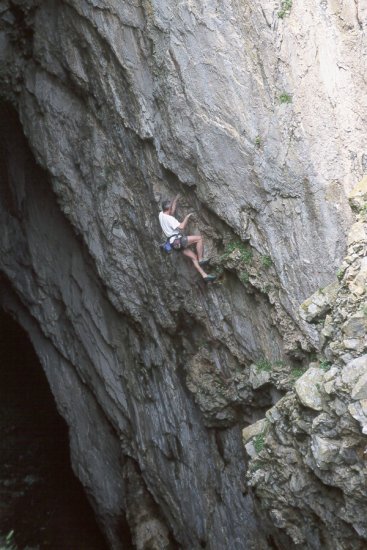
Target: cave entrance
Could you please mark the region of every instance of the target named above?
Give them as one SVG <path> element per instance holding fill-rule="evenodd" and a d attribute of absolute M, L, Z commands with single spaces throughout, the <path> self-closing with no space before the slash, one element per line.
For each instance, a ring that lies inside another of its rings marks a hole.
<path fill-rule="evenodd" d="M 45 375 L 27 334 L 8 314 L 0 310 L 0 534 L 5 535 L 14 529 L 14 541 L 19 548 L 30 547 L 38 549 L 77 550 L 107 550 L 107 546 L 98 528 L 95 518 L 78 479 L 73 474 L 70 463 L 67 425 L 59 415 Z"/>

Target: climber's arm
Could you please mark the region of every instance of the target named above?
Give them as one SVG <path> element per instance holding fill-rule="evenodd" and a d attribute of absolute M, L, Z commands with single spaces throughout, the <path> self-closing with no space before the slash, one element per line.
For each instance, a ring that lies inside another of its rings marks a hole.
<path fill-rule="evenodd" d="M 178 227 L 180 229 L 184 230 L 189 220 L 190 216 L 194 215 L 192 214 L 194 213 L 189 213 L 180 224 Z"/>
<path fill-rule="evenodd" d="M 172 217 L 175 213 L 175 212 L 177 205 L 178 200 L 180 197 L 179 193 L 174 199 L 171 204 L 170 208 L 170 212 L 169 212 Z"/>

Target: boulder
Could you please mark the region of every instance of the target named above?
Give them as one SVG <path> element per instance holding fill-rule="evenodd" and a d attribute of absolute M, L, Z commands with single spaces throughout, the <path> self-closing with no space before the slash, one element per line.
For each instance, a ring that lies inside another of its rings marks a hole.
<path fill-rule="evenodd" d="M 323 408 L 323 399 L 320 391 L 320 387 L 323 381 L 324 374 L 322 370 L 317 368 L 309 368 L 303 376 L 298 379 L 295 384 L 295 390 L 298 397 L 303 405 L 317 411 L 321 411 Z"/>
<path fill-rule="evenodd" d="M 354 419 L 358 421 L 362 429 L 362 433 L 367 435 L 367 399 L 363 399 L 355 403 L 351 403 L 348 407 L 349 412 Z"/>
<path fill-rule="evenodd" d="M 330 309 L 336 298 L 339 285 L 338 281 L 336 281 L 322 289 L 320 289 L 300 305 L 300 316 L 308 322 L 312 322 L 319 318 L 324 316 Z"/>
<path fill-rule="evenodd" d="M 343 324 L 342 329 L 343 333 L 349 338 L 354 338 L 358 339 L 364 337 L 367 331 L 367 317 L 361 312 L 359 312 L 354 315 L 348 318 L 348 320 Z"/>
<path fill-rule="evenodd" d="M 367 372 L 365 372 L 359 379 L 355 385 L 352 390 L 352 394 L 351 395 L 353 399 L 359 400 L 363 400 L 367 399 Z"/>
<path fill-rule="evenodd" d="M 359 357 L 349 362 L 344 368 L 341 375 L 341 379 L 343 383 L 351 388 L 355 385 L 360 376 L 367 372 L 367 354 Z"/>
<path fill-rule="evenodd" d="M 330 463 L 334 462 L 339 453 L 340 445 L 336 441 L 325 438 L 318 435 L 313 435 L 311 439 L 311 450 L 316 462 L 317 466 L 322 469 L 329 467 Z"/>

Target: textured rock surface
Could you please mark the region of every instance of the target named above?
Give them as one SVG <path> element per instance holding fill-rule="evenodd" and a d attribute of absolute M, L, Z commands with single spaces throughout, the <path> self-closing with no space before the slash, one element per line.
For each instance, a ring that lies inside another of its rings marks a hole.
<path fill-rule="evenodd" d="M 320 412 L 323 408 L 322 395 L 320 391 L 320 385 L 323 379 L 323 372 L 316 368 L 310 368 L 301 378 L 296 381 L 295 388 L 296 393 L 299 399 L 304 406 Z"/>
<path fill-rule="evenodd" d="M 367 195 L 358 206 L 356 223 L 350 228 L 348 253 L 342 268 L 338 273 L 339 282 L 333 284 L 333 292 L 324 292 L 323 297 L 330 296 L 323 309 L 325 321 L 320 326 L 323 358 L 317 368 L 311 367 L 295 382 L 295 391 L 289 393 L 267 412 L 267 424 L 261 449 L 253 453 L 247 441 L 246 448 L 252 458 L 248 476 L 262 504 L 277 525 L 291 536 L 294 542 L 306 548 L 338 548 L 342 550 L 361 549 L 367 547 L 367 524 L 366 520 L 367 496 L 366 456 L 367 450 L 367 377 L 366 302 L 367 284 L 363 275 L 367 249 Z M 320 293 L 318 292 L 301 306 L 303 313 L 316 321 L 322 318 L 320 308 Z M 351 194 L 351 204 L 355 203 L 356 191 Z"/>
<path fill-rule="evenodd" d="M 136 545 L 177 543 L 186 548 L 243 548 L 243 540 L 258 549 L 268 546 L 253 518 L 251 497 L 242 493 L 244 462 L 239 429 L 278 399 L 271 388 L 288 389 L 290 372 L 316 343 L 316 331 L 298 316 L 298 304 L 321 286 L 328 285 L 344 253 L 351 213 L 344 194 L 366 171 L 366 101 L 364 77 L 366 9 L 361 1 L 298 3 L 281 19 L 279 2 L 191 2 L 98 0 L 82 1 L 2 0 L 0 6 L 0 96 L 15 107 L 32 153 L 42 170 L 36 168 L 8 106 L 1 109 L 1 204 L 0 269 L 4 276 L 3 304 L 28 330 L 46 371 L 60 410 L 70 425 L 73 466 L 88 491 L 113 547 L 118 547 L 126 514 Z M 181 191 L 183 210 L 197 209 L 194 231 L 200 230 L 222 278 L 220 284 L 205 289 L 182 257 L 162 258 L 157 245 L 161 238 L 157 217 L 159 198 Z M 250 366 L 263 359 L 288 365 L 285 376 L 273 369 L 268 383 L 257 385 Z M 145 501 L 141 524 L 135 522 L 136 503 L 126 481 L 130 472 Z M 359 318 L 344 330 L 348 345 L 359 353 L 360 343 L 355 333 Z M 155 542 L 147 539 L 144 524 L 154 526 Z"/>

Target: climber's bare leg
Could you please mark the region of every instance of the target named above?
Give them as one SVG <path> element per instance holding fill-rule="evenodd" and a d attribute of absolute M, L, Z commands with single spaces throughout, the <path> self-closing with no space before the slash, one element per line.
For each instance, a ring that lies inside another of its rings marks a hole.
<path fill-rule="evenodd" d="M 196 270 L 200 273 L 203 278 L 207 276 L 207 273 L 200 267 L 198 258 L 196 254 L 192 251 L 188 249 L 184 249 L 183 252 L 183 254 L 191 259 Z M 187 238 L 190 239 L 190 237 Z"/>
<path fill-rule="evenodd" d="M 203 259 L 203 251 L 204 247 L 203 244 L 203 240 L 201 236 L 187 236 L 187 239 L 188 245 L 196 244 L 197 256 L 199 262 Z"/>

